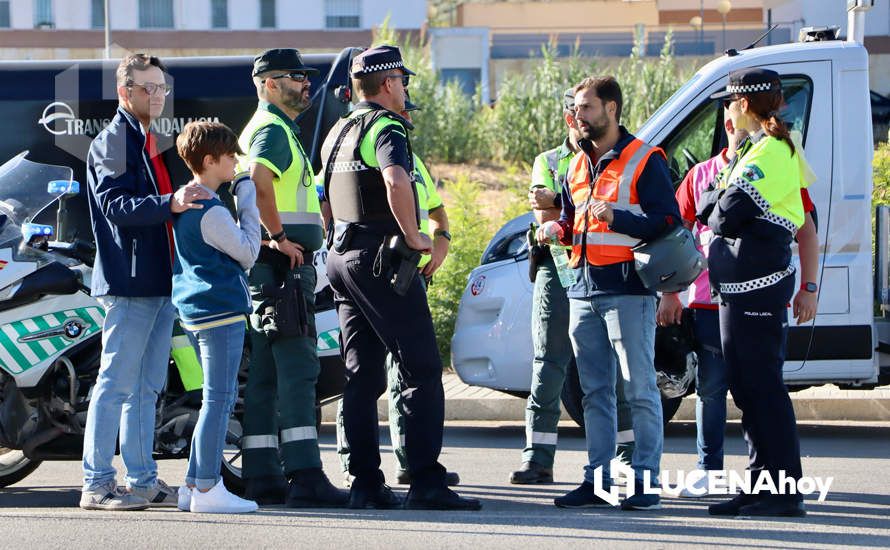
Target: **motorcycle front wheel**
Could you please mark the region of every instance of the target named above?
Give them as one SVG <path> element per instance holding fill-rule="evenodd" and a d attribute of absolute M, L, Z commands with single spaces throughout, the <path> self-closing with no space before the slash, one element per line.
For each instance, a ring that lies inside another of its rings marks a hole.
<path fill-rule="evenodd" d="M 42 462 L 28 459 L 21 450 L 10 449 L 4 447 L 0 447 L 0 488 L 4 488 L 20 481 L 32 473 Z"/>

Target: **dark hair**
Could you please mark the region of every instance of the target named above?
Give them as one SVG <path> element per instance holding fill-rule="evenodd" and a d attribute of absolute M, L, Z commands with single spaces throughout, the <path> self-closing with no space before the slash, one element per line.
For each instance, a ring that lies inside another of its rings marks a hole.
<path fill-rule="evenodd" d="M 621 89 L 616 79 L 612 75 L 604 76 L 588 77 L 574 87 L 575 94 L 581 91 L 589 89 L 593 89 L 596 95 L 604 104 L 608 101 L 612 101 L 616 103 L 616 122 L 620 122 L 623 102 Z"/>
<path fill-rule="evenodd" d="M 167 73 L 167 69 L 158 57 L 152 56 L 142 53 L 138 53 L 129 55 L 122 59 L 116 71 L 117 87 L 128 86 L 133 85 L 133 72 L 137 70 L 145 70 L 153 66 L 158 67 L 162 72 Z"/>
<path fill-rule="evenodd" d="M 234 132 L 226 125 L 218 122 L 196 121 L 186 125 L 176 140 L 177 152 L 193 173 L 198 174 L 203 173 L 203 161 L 205 156 L 209 154 L 215 159 L 228 154 L 244 154 L 238 143 L 238 139 Z"/>
<path fill-rule="evenodd" d="M 774 81 L 772 91 L 744 94 L 739 95 L 748 100 L 748 109 L 752 116 L 761 126 L 767 135 L 785 142 L 791 150 L 792 157 L 795 153 L 795 147 L 791 139 L 789 129 L 779 115 L 778 111 L 782 103 L 782 91 L 778 81 Z"/>
<path fill-rule="evenodd" d="M 360 97 L 372 97 L 378 94 L 387 77 L 394 74 L 390 71 L 381 71 L 352 77 L 352 85 Z"/>

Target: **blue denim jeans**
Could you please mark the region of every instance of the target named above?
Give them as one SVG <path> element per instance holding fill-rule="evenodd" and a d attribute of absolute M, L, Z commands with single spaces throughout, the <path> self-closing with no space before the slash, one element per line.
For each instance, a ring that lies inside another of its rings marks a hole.
<path fill-rule="evenodd" d="M 594 483 L 594 469 L 602 465 L 604 487 L 610 484 L 610 461 L 615 457 L 616 443 L 616 380 L 620 372 L 624 382 L 625 396 L 631 408 L 635 446 L 632 463 L 636 478 L 642 480 L 644 471 L 649 471 L 653 485 L 658 479 L 663 443 L 662 407 L 654 369 L 655 297 L 636 295 L 599 295 L 588 299 L 570 299 L 570 335 L 576 358 L 583 397 L 585 428 L 589 464 L 585 467 L 585 480 Z"/>
<path fill-rule="evenodd" d="M 697 395 L 696 410 L 698 469 L 705 470 L 722 470 L 724 455 L 724 436 L 726 420 L 726 400 L 728 388 L 728 367 L 722 355 L 719 322 L 719 314 L 718 310 L 693 309 L 693 324 L 697 342 L 696 351 L 699 361 L 696 379 L 696 391 Z"/>
<path fill-rule="evenodd" d="M 202 405 L 192 439 L 187 472 L 185 480 L 187 485 L 203 490 L 212 489 L 220 479 L 220 467 L 229 420 L 237 397 L 237 376 L 241 361 L 246 325 L 242 322 L 193 332 L 186 331 L 201 361 L 203 376 Z"/>
<path fill-rule="evenodd" d="M 127 297 L 103 296 L 98 299 L 105 310 L 102 340 L 103 346 L 98 377 L 91 396 L 85 430 L 83 454 L 84 490 L 90 490 L 115 479 L 116 473 L 112 463 L 119 433 L 122 458 L 127 471 L 126 482 L 129 487 L 150 488 L 156 484 L 157 475 L 156 464 L 152 456 L 153 449 L 157 399 L 165 384 L 170 352 L 174 310 L 169 297 Z"/>

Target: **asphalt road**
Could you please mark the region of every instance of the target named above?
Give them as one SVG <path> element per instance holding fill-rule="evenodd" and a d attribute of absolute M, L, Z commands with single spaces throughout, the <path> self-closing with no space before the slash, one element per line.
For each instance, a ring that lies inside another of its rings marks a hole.
<path fill-rule="evenodd" d="M 807 518 L 791 520 L 722 519 L 707 516 L 706 506 L 715 499 L 663 499 L 664 509 L 650 512 L 622 512 L 618 510 L 559 510 L 551 501 L 580 482 L 585 456 L 582 430 L 567 425 L 561 429 L 554 486 L 510 486 L 506 475 L 518 465 L 525 431 L 520 423 L 448 424 L 442 461 L 462 476 L 461 493 L 483 499 L 482 512 L 445 512 L 264 509 L 255 514 L 239 516 L 197 515 L 170 510 L 120 513 L 89 512 L 78 509 L 80 467 L 76 462 L 45 463 L 21 483 L 0 491 L 0 548 L 26 549 L 47 548 L 254 548 L 259 547 L 318 548 L 440 548 L 493 547 L 517 550 L 590 546 L 594 542 L 610 547 L 687 547 L 691 545 L 800 548 L 890 547 L 890 424 L 864 425 L 801 426 L 801 442 L 805 475 L 835 477 L 827 501 L 820 503 L 809 497 Z M 667 431 L 662 469 L 694 469 L 694 425 L 674 423 Z M 726 468 L 742 471 L 747 459 L 737 424 L 728 426 Z M 327 473 L 339 483 L 332 424 L 322 429 L 322 453 Z M 173 486 L 182 480 L 186 461 L 159 462 L 160 475 Z M 393 471 L 391 452 L 384 457 L 384 472 Z"/>

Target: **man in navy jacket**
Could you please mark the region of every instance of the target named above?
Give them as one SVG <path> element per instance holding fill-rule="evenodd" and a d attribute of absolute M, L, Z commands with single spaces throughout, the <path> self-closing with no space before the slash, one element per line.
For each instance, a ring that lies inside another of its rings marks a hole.
<path fill-rule="evenodd" d="M 85 433 L 83 457 L 84 480 L 80 507 L 86 509 L 117 510 L 143 509 L 152 506 L 177 506 L 176 492 L 157 478 L 156 464 L 152 457 L 157 396 L 165 384 L 174 313 L 171 301 L 172 255 L 172 216 L 189 208 L 201 208 L 193 201 L 209 198 L 209 194 L 197 185 L 182 186 L 174 195 L 170 176 L 150 129 L 151 121 L 161 115 L 170 86 L 166 82 L 164 65 L 157 58 L 135 53 L 122 60 L 117 70 L 118 111 L 112 121 L 92 142 L 88 155 L 89 208 L 97 250 L 91 289 L 105 310 L 102 353 L 98 378 L 91 396 Z M 112 461 L 120 428 L 120 451 L 127 470 L 127 491 L 118 487 Z"/>

